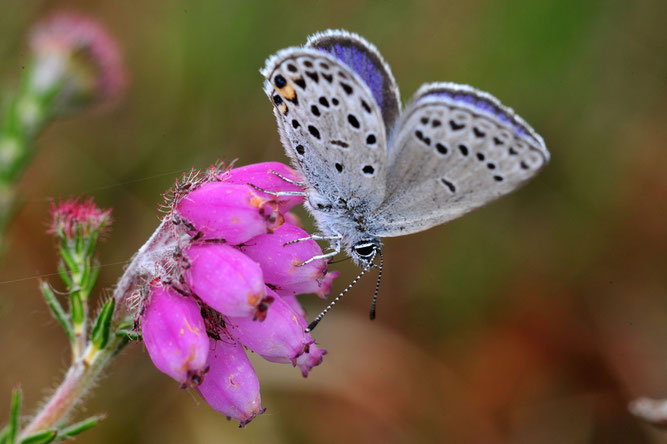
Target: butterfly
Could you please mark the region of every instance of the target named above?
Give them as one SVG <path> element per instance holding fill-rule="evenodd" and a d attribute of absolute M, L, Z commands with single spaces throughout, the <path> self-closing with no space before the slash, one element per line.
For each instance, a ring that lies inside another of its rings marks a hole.
<path fill-rule="evenodd" d="M 398 87 L 389 67 L 375 47 L 359 35 L 341 30 L 329 30 L 312 35 L 304 46 L 284 49 L 269 58 L 261 72 L 265 78 L 265 91 L 273 104 L 281 141 L 294 166 L 304 177 L 305 206 L 315 218 L 320 232 L 307 239 L 329 240 L 332 251 L 312 259 L 328 258 L 344 250 L 364 270 L 331 306 L 370 268 L 382 266 L 381 239 L 419 232 L 455 219 L 516 189 L 533 177 L 548 163 L 549 155 L 543 140 L 522 118 L 491 95 L 466 85 L 444 82 L 423 84 L 402 112 Z M 379 279 L 370 314 L 374 318 Z M 330 307 L 311 324 L 313 328 Z M 379 253 L 380 265 L 374 265 Z"/>

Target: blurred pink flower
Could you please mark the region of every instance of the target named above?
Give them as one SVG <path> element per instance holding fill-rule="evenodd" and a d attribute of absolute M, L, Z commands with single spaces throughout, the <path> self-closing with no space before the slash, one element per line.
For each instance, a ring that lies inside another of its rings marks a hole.
<path fill-rule="evenodd" d="M 85 103 L 106 101 L 119 96 L 126 86 L 125 68 L 118 48 L 115 41 L 99 23 L 78 13 L 72 12 L 60 12 L 36 24 L 31 32 L 30 43 L 34 56 L 33 86 L 42 91 L 50 90 L 55 86 L 60 87 L 60 92 L 56 98 L 60 107 L 66 111 Z"/>

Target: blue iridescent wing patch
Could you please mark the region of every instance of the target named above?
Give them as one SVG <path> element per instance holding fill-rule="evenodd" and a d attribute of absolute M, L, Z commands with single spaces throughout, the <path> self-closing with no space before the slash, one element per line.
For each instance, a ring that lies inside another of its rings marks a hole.
<path fill-rule="evenodd" d="M 311 36 L 305 47 L 312 47 L 328 53 L 338 59 L 356 73 L 367 85 L 376 103 L 381 110 L 386 130 L 389 134 L 400 114 L 400 94 L 394 78 L 389 67 L 385 62 L 380 54 L 374 46 L 358 35 L 344 31 L 336 30 L 330 30 Z"/>

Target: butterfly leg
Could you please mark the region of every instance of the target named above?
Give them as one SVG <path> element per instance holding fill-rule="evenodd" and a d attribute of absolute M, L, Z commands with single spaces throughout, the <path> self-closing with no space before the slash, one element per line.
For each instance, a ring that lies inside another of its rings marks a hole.
<path fill-rule="evenodd" d="M 334 251 L 320 255 L 314 256 L 309 259 L 298 265 L 299 267 L 304 266 L 316 260 L 325 259 L 332 257 L 336 255 L 340 252 L 341 248 L 340 247 L 340 242 L 337 242 L 335 247 L 332 247 Z"/>
<path fill-rule="evenodd" d="M 259 191 L 270 195 L 273 196 L 279 197 L 280 196 L 298 196 L 307 197 L 307 193 L 303 192 L 293 191 L 278 191 L 280 192 L 266 190 L 253 184 L 247 184 L 249 185 L 255 189 Z"/>
<path fill-rule="evenodd" d="M 292 180 L 286 177 L 274 170 L 270 170 L 270 174 L 271 173 L 275 175 L 284 181 L 293 185 L 301 187 L 306 187 L 306 183 L 304 182 L 300 182 Z"/>
<path fill-rule="evenodd" d="M 319 240 L 336 241 L 340 244 L 341 235 L 336 235 L 330 236 L 318 234 L 313 234 L 308 237 L 295 239 L 291 241 L 285 243 L 284 246 L 301 242 L 311 240 L 315 240 L 315 241 Z"/>

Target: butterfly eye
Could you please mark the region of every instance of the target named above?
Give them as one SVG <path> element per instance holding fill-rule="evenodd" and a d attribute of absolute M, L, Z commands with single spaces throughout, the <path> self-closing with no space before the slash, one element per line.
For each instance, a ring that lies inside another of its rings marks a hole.
<path fill-rule="evenodd" d="M 367 258 L 372 256 L 375 252 L 377 248 L 375 244 L 364 242 L 365 243 L 357 244 L 353 247 L 355 252 L 361 257 Z"/>

